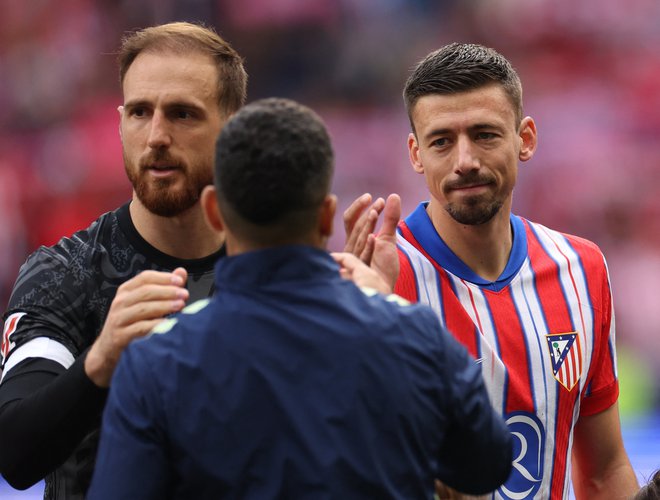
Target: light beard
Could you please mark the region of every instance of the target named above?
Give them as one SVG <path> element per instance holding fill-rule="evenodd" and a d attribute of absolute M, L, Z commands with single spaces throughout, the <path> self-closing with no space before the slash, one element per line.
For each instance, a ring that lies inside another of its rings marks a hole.
<path fill-rule="evenodd" d="M 213 183 L 213 174 L 211 166 L 197 165 L 189 169 L 179 166 L 179 173 L 184 176 L 183 186 L 178 187 L 180 180 L 168 178 L 158 179 L 151 178 L 145 167 L 136 168 L 124 157 L 126 173 L 140 202 L 153 214 L 164 217 L 174 217 L 186 211 L 195 205 L 199 201 L 203 188 Z"/>

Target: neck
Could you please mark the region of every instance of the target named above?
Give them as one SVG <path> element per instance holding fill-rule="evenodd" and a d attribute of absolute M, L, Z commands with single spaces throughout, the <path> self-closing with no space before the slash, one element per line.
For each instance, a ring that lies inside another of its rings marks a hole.
<path fill-rule="evenodd" d="M 446 244 L 474 273 L 488 281 L 496 281 L 504 270 L 507 264 L 513 244 L 513 239 L 510 221 L 510 206 L 505 205 L 489 222 L 479 225 L 465 225 L 457 222 L 440 206 L 431 200 L 427 208 L 427 212 L 436 230 Z"/>
<path fill-rule="evenodd" d="M 174 217 L 165 217 L 154 214 L 148 210 L 134 194 L 130 207 L 131 218 L 139 234 L 151 245 L 163 253 L 179 259 L 196 259 L 206 257 L 218 251 L 224 240 L 223 235 L 213 230 L 207 225 L 202 212 L 201 204 L 197 203 L 193 207 Z"/>
<path fill-rule="evenodd" d="M 274 238 L 270 239 L 266 242 L 262 241 L 256 242 L 242 237 L 238 237 L 231 233 L 230 229 L 226 229 L 226 250 L 228 256 L 238 255 L 243 253 L 288 245 L 303 245 L 324 250 L 326 249 L 326 238 L 319 235 L 310 235 L 309 237 L 293 238 Z"/>

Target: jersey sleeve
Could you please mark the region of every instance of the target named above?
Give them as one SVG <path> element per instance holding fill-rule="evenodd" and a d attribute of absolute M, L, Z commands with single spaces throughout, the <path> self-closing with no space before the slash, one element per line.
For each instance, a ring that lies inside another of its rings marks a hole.
<path fill-rule="evenodd" d="M 596 288 L 601 294 L 594 295 L 592 300 L 600 302 L 594 312 L 600 313 L 600 319 L 596 324 L 596 337 L 594 341 L 594 354 L 587 382 L 587 387 L 581 402 L 580 415 L 592 415 L 605 410 L 615 403 L 618 397 L 619 389 L 616 368 L 615 328 L 613 303 L 610 283 L 605 260 L 599 252 L 600 261 L 601 279 Z"/>
<path fill-rule="evenodd" d="M 101 317 L 107 309 L 108 297 L 104 297 L 102 291 L 94 288 L 94 276 L 100 266 L 98 262 L 93 261 L 93 253 L 84 245 L 67 240 L 66 244 L 60 243 L 53 247 L 42 247 L 30 256 L 20 270 L 6 311 L 4 315 L 5 324 L 2 342 L 2 367 L 15 349 L 38 337 L 48 337 L 60 343 L 76 357 L 90 344 L 100 329 Z"/>
<path fill-rule="evenodd" d="M 169 470 L 165 446 L 166 441 L 158 388 L 147 358 L 133 343 L 123 353 L 114 375 L 104 415 L 96 466 L 87 498 L 91 500 L 100 499 L 126 499 L 139 498 L 144 500 L 168 498 L 172 491 L 168 480 L 172 475 Z"/>
<path fill-rule="evenodd" d="M 440 325 L 434 313 L 430 310 L 441 345 L 441 358 L 439 363 L 450 424 L 438 458 L 440 469 L 439 479 L 445 484 L 464 493 L 479 495 L 493 491 L 507 479 L 512 466 L 512 437 L 502 418 L 495 411 L 490 402 L 482 376 L 480 365 L 470 356 L 465 348 L 445 329 Z"/>

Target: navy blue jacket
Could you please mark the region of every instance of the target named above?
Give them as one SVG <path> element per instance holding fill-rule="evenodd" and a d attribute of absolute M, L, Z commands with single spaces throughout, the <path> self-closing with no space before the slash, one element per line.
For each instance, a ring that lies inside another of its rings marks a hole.
<path fill-rule="evenodd" d="M 213 298 L 191 304 L 183 313 L 162 323 L 149 338 L 133 342 L 124 352 L 113 379 L 104 418 L 99 453 L 88 499 L 270 499 L 433 498 L 434 478 L 472 495 L 491 491 L 504 482 L 511 468 L 511 435 L 491 407 L 476 363 L 442 327 L 430 308 L 362 289 L 339 277 L 337 265 L 326 252 L 300 245 L 256 251 L 219 260 L 216 269 L 216 293 Z"/>

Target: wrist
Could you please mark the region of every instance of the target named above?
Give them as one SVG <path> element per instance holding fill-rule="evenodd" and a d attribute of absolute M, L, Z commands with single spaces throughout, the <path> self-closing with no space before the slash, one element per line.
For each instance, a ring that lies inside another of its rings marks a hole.
<path fill-rule="evenodd" d="M 105 356 L 99 355 L 95 342 L 88 352 L 84 362 L 84 370 L 87 377 L 97 386 L 103 388 L 108 388 L 110 384 L 110 380 L 112 372 L 112 367 Z"/>

